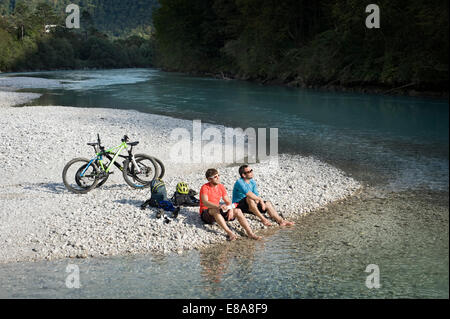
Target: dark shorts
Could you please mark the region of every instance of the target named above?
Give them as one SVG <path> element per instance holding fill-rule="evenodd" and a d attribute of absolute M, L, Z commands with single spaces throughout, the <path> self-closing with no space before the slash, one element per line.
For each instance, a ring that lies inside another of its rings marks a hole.
<path fill-rule="evenodd" d="M 215 219 L 213 215 L 209 213 L 209 209 L 204 209 L 201 213 L 201 218 L 205 223 L 209 224 L 213 224 L 215 221 Z M 224 212 L 221 209 L 220 213 L 225 220 L 226 221 L 228 221 L 228 212 L 230 211 Z M 229 221 L 232 221 L 236 218 L 234 218 Z"/>
<path fill-rule="evenodd" d="M 246 197 L 245 197 L 239 201 L 237 207 L 237 208 L 241 209 L 243 213 L 252 214 L 253 214 L 249 209 L 249 207 L 246 200 L 248 198 Z M 262 210 L 262 207 L 260 203 L 258 203 L 257 207 L 258 207 L 259 212 L 263 214 L 267 212 L 267 207 L 266 210 Z M 266 201 L 263 202 L 266 203 Z"/>

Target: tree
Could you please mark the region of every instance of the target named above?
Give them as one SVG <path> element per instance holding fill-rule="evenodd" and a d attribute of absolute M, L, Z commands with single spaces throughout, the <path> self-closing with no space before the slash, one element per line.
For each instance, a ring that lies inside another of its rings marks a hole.
<path fill-rule="evenodd" d="M 45 32 L 45 26 L 48 25 L 54 25 L 58 24 L 59 20 L 60 20 L 54 10 L 48 3 L 44 2 L 39 2 L 37 5 L 33 15 L 35 22 L 35 23 L 39 25 L 42 32 Z"/>
<path fill-rule="evenodd" d="M 29 27 L 31 29 L 32 22 L 31 15 L 31 11 L 29 7 L 24 3 L 26 2 L 20 2 L 18 3 L 17 3 L 14 9 L 13 17 L 13 21 L 14 21 L 19 33 L 18 32 L 18 37 L 22 40 L 23 40 Z"/>

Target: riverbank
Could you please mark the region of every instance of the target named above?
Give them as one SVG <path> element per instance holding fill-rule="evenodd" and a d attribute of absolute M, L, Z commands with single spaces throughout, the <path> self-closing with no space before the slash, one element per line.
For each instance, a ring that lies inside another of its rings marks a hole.
<path fill-rule="evenodd" d="M 381 95 L 404 96 L 429 98 L 444 99 L 449 99 L 449 94 L 448 89 L 434 91 L 430 88 L 426 89 L 420 89 L 416 88 L 414 83 L 410 83 L 396 86 L 383 86 L 374 84 L 356 83 L 352 85 L 345 85 L 339 84 L 334 81 L 327 83 L 318 83 L 316 84 L 306 83 L 300 79 L 279 79 L 253 78 L 249 76 L 240 74 L 201 72 L 187 72 L 190 76 L 209 77 L 225 80 L 236 80 L 253 82 L 261 85 L 276 86 L 282 86 L 303 89 L 309 89 L 318 90 L 326 92 L 343 92 L 350 93 L 373 94 Z M 161 69 L 166 72 L 184 72 L 174 69 L 165 69 Z"/>
<path fill-rule="evenodd" d="M 151 195 L 149 189 L 137 190 L 129 187 L 117 171 L 105 185 L 84 195 L 71 194 L 63 185 L 61 175 L 64 164 L 74 157 L 92 157 L 91 148 L 85 144 L 94 140 L 99 132 L 106 146 L 118 145 L 122 136 L 126 134 L 133 140 L 140 140 L 135 152 L 152 154 L 162 160 L 166 167 L 165 179 L 169 197 L 173 194 L 177 182 L 184 181 L 192 188 L 198 191 L 205 182 L 204 171 L 211 166 L 219 168 L 222 182 L 230 193 L 238 175 L 236 166 L 209 164 L 174 163 L 170 158 L 170 150 L 176 141 L 170 139 L 170 132 L 177 127 L 192 131 L 192 122 L 168 117 L 125 110 L 63 107 L 55 106 L 10 107 L 16 104 L 23 104 L 37 95 L 5 91 L 1 93 L 0 124 L 3 128 L 0 145 L 2 161 L 5 174 L 0 183 L 0 204 L 2 211 L 0 218 L 1 263 L 64 258 L 81 258 L 129 254 L 182 252 L 186 250 L 202 248 L 214 243 L 225 242 L 226 234 L 216 225 L 204 225 L 198 216 L 198 208 L 182 208 L 178 217 L 167 224 L 161 219 L 156 218 L 156 209 L 141 210 L 139 206 Z M 338 169 L 310 157 L 280 155 L 278 168 L 263 162 L 252 165 L 262 195 L 273 202 L 277 210 L 287 218 L 301 223 L 301 216 L 335 201 L 347 198 L 361 189 L 361 185 Z M 253 217 L 248 216 L 252 228 L 257 232 L 266 227 Z M 246 235 L 235 220 L 229 225 L 246 241 Z M 204 123 L 202 128 L 213 127 Z M 221 130 L 225 127 L 213 126 Z M 278 227 L 274 221 L 272 228 Z"/>
<path fill-rule="evenodd" d="M 29 102 L 29 101 L 40 97 L 40 94 L 30 93 L 20 93 L 12 92 L 0 91 L 0 108 L 23 104 Z"/>
<path fill-rule="evenodd" d="M 323 84 L 309 84 L 305 83 L 299 79 L 284 80 L 280 79 L 252 78 L 248 76 L 239 74 L 202 72 L 185 72 L 173 69 L 162 68 L 154 66 L 154 68 L 159 69 L 165 72 L 180 72 L 185 73 L 191 76 L 216 78 L 223 80 L 233 80 L 246 81 L 266 86 L 279 86 L 290 87 L 300 89 L 309 89 L 318 90 L 326 92 L 339 92 L 369 94 L 418 97 L 441 99 L 449 99 L 449 94 L 448 90 L 417 89 L 413 83 L 396 86 L 384 86 L 372 84 L 356 83 L 350 86 L 338 84 L 334 82 Z M 59 81 L 48 79 L 42 79 L 30 77 L 0 77 L 0 91 L 12 91 L 16 89 L 33 88 L 64 87 Z M 75 70 L 62 68 L 51 70 L 38 70 L 20 71 L 23 72 L 37 72 L 62 71 Z M 84 68 L 81 70 L 109 70 L 115 68 Z"/>

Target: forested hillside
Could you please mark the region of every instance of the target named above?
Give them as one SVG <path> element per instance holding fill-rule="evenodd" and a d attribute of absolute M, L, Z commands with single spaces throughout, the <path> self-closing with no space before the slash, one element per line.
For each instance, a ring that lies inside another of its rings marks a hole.
<path fill-rule="evenodd" d="M 158 0 L 130 0 L 126 1 L 122 0 L 25 0 L 0 0 L 0 15 L 6 15 L 13 14 L 16 4 L 23 2 L 31 9 L 35 8 L 38 4 L 44 2 L 48 4 L 59 14 L 64 14 L 66 6 L 73 3 L 79 5 L 81 11 L 85 11 L 89 13 L 92 18 L 92 24 L 99 30 L 109 36 L 116 37 L 134 35 L 146 37 L 150 36 L 153 9 L 158 5 Z"/>
<path fill-rule="evenodd" d="M 157 63 L 166 69 L 199 73 L 213 73 L 233 77 L 283 83 L 304 87 L 316 86 L 381 87 L 385 91 L 394 88 L 421 90 L 448 90 L 448 49 L 449 45 L 448 0 L 418 0 L 376 1 L 381 12 L 380 28 L 368 29 L 364 23 L 368 15 L 365 11 L 366 6 L 374 1 L 346 0 L 325 1 L 320 0 L 160 0 L 161 7 L 154 13 L 153 21 L 156 32 L 155 38 L 158 50 Z"/>
<path fill-rule="evenodd" d="M 146 0 L 123 1 L 115 0 L 34 0 L 28 1 L 6 0 L 0 0 L 0 71 L 15 71 L 87 68 L 147 67 L 152 65 L 153 46 L 150 39 L 151 29 L 151 11 L 157 0 Z M 81 16 L 80 29 L 69 29 L 65 27 L 68 14 L 64 10 L 69 3 L 79 4 Z M 46 30 L 45 25 L 58 25 L 50 29 Z"/>
<path fill-rule="evenodd" d="M 368 29 L 365 24 L 366 16 L 365 7 L 374 1 L 350 0 L 128 0 L 0 0 L 0 71 L 94 67 L 106 68 L 155 65 L 164 69 L 203 74 L 209 74 L 303 87 L 375 87 L 384 92 L 396 89 L 415 90 L 448 91 L 448 51 L 449 45 L 448 0 L 380 0 L 376 2 L 380 9 L 380 28 Z M 49 34 L 44 31 L 44 24 L 65 25 L 65 8 L 69 3 L 79 4 L 81 12 L 81 29 L 54 28 Z"/>

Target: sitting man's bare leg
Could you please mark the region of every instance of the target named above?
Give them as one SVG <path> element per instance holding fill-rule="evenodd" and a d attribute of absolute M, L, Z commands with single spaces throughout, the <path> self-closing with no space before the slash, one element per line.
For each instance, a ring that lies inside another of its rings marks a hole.
<path fill-rule="evenodd" d="M 265 202 L 266 206 L 269 216 L 276 220 L 279 225 L 282 226 L 290 226 L 296 224 L 293 222 L 284 220 L 276 211 L 271 202 L 269 201 Z"/>
<path fill-rule="evenodd" d="M 257 240 L 259 240 L 263 237 L 257 235 L 253 233 L 247 220 L 241 210 L 242 209 L 236 208 L 234 210 L 234 214 L 238 220 L 238 221 L 242 227 L 243 227 L 246 232 L 248 237 Z"/>
<path fill-rule="evenodd" d="M 269 220 L 264 217 L 259 210 L 257 205 L 255 201 L 254 200 L 247 197 L 246 199 L 249 209 L 250 213 L 251 212 L 260 219 L 262 223 L 266 226 L 270 226 L 272 225 Z"/>
<path fill-rule="evenodd" d="M 236 240 L 237 238 L 237 236 L 231 231 L 227 225 L 225 220 L 221 214 L 220 215 L 220 210 L 217 208 L 210 208 L 209 210 L 209 214 L 210 213 L 214 216 L 215 220 L 220 227 L 224 229 L 227 234 L 230 241 Z"/>

